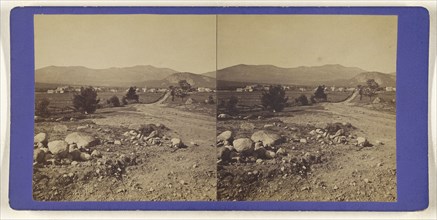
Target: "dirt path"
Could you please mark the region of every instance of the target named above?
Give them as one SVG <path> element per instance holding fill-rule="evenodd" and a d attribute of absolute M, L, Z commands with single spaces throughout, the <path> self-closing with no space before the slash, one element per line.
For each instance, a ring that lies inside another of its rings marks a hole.
<path fill-rule="evenodd" d="M 358 96 L 359 92 L 358 90 L 355 90 L 353 94 L 348 98 L 344 101 L 342 102 L 345 103 L 349 103 L 353 100 Z"/>

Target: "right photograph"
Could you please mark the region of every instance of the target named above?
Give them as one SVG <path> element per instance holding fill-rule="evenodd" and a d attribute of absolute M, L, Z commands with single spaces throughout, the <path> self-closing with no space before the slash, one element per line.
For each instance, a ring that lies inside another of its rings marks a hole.
<path fill-rule="evenodd" d="M 397 202 L 396 147 L 396 64 L 397 42 L 397 16 L 353 15 L 217 15 L 217 72 L 217 201 L 296 201 Z"/>

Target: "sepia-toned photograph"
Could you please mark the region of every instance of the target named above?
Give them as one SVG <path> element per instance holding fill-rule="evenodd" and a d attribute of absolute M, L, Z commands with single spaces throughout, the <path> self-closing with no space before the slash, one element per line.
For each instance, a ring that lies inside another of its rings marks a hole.
<path fill-rule="evenodd" d="M 217 200 L 224 201 L 367 201 L 392 202 L 397 201 L 396 162 L 396 72 L 397 16 L 295 15 L 219 15 L 217 22 L 217 115 L 218 177 Z"/>
<path fill-rule="evenodd" d="M 35 62 L 35 96 L 33 178 L 33 199 L 39 201 L 300 201 L 397 202 L 396 147 L 396 80 L 397 16 L 353 15 L 151 15 L 143 14 L 115 15 L 34 15 Z"/>
<path fill-rule="evenodd" d="M 216 15 L 36 15 L 34 19 L 35 29 L 35 104 L 33 198 L 40 201 L 207 201 L 216 199 L 216 155 L 215 151 L 216 115 L 215 79 L 202 73 L 214 72 L 216 68 Z"/>

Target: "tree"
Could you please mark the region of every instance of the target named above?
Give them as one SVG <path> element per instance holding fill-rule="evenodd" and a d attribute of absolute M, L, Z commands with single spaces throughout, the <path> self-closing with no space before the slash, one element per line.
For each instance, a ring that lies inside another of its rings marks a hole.
<path fill-rule="evenodd" d="M 126 94 L 126 100 L 134 100 L 135 102 L 139 102 L 139 97 L 136 93 L 136 87 L 130 87 Z"/>
<path fill-rule="evenodd" d="M 322 86 L 318 86 L 314 94 L 314 99 L 317 101 L 327 101 L 327 94 L 325 92 L 325 87 L 324 85 Z"/>
<path fill-rule="evenodd" d="M 366 87 L 362 89 L 362 93 L 367 96 L 368 96 L 371 101 L 372 99 L 372 97 L 376 95 L 376 92 L 379 88 L 379 84 L 373 79 L 368 79 L 366 82 Z"/>
<path fill-rule="evenodd" d="M 231 96 L 228 101 L 226 105 L 226 108 L 227 112 L 233 114 L 238 112 L 237 107 L 238 101 L 239 101 L 237 97 L 235 96 Z"/>
<path fill-rule="evenodd" d="M 185 91 L 186 91 L 190 90 L 191 86 L 187 81 L 188 80 L 180 80 L 178 83 L 180 88 Z"/>
<path fill-rule="evenodd" d="M 38 101 L 37 102 L 35 106 L 35 115 L 40 116 L 45 116 L 49 114 L 48 107 L 50 103 L 49 99 L 45 98 L 42 99 Z"/>
<path fill-rule="evenodd" d="M 100 99 L 97 99 L 97 91 L 92 87 L 84 88 L 82 87 L 80 92 L 79 93 L 75 93 L 73 97 L 73 107 L 77 110 L 81 112 L 86 114 L 89 113 L 93 113 L 96 111 L 98 103 L 99 103 Z"/>
<path fill-rule="evenodd" d="M 283 87 L 278 85 L 276 86 L 271 86 L 269 90 L 267 91 L 263 91 L 261 99 L 261 103 L 264 108 L 269 108 L 276 112 L 282 111 L 285 107 L 288 100 L 288 97 L 285 96 L 285 91 Z"/>
<path fill-rule="evenodd" d="M 187 91 L 180 89 L 179 89 L 175 91 L 175 96 L 181 98 L 182 102 L 183 101 L 185 97 L 189 96 L 189 93 L 188 95 Z"/>
<path fill-rule="evenodd" d="M 114 107 L 119 107 L 121 106 L 120 101 L 118 97 L 114 95 L 115 96 L 113 96 L 108 100 L 108 104 L 110 104 Z"/>

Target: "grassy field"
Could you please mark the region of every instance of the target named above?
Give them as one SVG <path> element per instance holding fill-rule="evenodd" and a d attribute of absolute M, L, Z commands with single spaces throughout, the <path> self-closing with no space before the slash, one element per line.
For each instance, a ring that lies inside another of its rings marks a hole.
<path fill-rule="evenodd" d="M 59 108 L 63 108 L 67 107 L 72 106 L 73 93 L 54 94 L 42 93 L 36 93 L 35 96 L 35 101 L 37 102 L 42 99 L 46 98 L 50 100 L 50 104 L 49 107 Z M 139 97 L 141 103 L 151 103 L 156 101 L 164 95 L 164 93 L 138 93 Z M 125 92 L 111 93 L 113 92 L 98 92 L 98 98 L 100 98 L 100 102 L 101 104 L 105 104 L 108 99 L 115 95 L 116 96 L 121 100 L 121 99 L 125 94 Z"/>
<path fill-rule="evenodd" d="M 218 91 L 217 96 L 219 103 L 223 100 L 227 102 L 231 96 L 237 97 L 239 101 L 238 104 L 240 108 L 261 106 L 261 99 L 262 93 L 261 91 L 247 92 L 225 91 Z M 308 99 L 315 93 L 312 91 L 301 92 L 299 91 L 287 91 L 285 95 L 289 97 L 288 102 L 291 106 L 295 105 L 294 99 L 302 95 L 306 95 Z M 352 94 L 349 92 L 327 92 L 328 98 L 328 102 L 339 102 L 344 100 Z"/>

